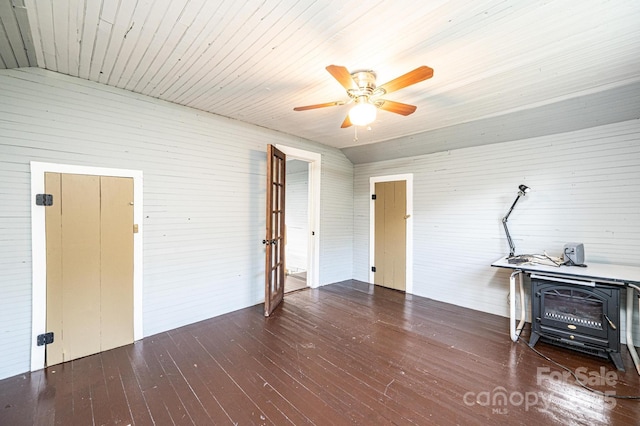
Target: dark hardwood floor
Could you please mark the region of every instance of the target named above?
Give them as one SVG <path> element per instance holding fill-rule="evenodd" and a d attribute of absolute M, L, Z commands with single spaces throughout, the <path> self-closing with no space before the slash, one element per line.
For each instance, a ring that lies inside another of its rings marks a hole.
<path fill-rule="evenodd" d="M 262 306 L 255 306 L 150 337 L 131 345 L 0 381 L 0 425 L 123 425 L 326 424 L 508 425 L 585 424 L 639 424 L 640 401 L 605 398 L 582 389 L 558 367 L 534 353 L 526 344 L 509 341 L 507 319 L 350 280 L 315 290 L 310 289 L 291 293 L 274 316 L 265 320 Z M 628 371 L 618 373 L 609 361 L 539 343 L 535 348 L 588 379 L 593 388 L 621 395 L 640 395 L 640 381 L 625 348 L 623 358 Z"/>

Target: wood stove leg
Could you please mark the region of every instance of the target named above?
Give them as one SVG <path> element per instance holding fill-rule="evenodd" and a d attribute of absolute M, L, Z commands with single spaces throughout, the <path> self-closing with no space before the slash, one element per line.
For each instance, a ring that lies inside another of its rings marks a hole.
<path fill-rule="evenodd" d="M 537 332 L 533 332 L 532 330 L 529 341 L 529 345 L 532 349 L 535 346 L 538 341 L 540 337 L 540 336 Z"/>
<path fill-rule="evenodd" d="M 637 371 L 640 376 L 640 360 L 639 358 L 633 342 L 633 314 L 634 306 L 633 302 L 635 297 L 634 289 L 640 292 L 640 288 L 639 288 L 634 285 L 628 284 L 627 287 L 627 296 L 626 319 L 626 342 L 627 346 L 632 358 Z M 640 298 L 639 300 L 639 311 L 640 309 Z"/>
<path fill-rule="evenodd" d="M 519 336 L 524 326 L 526 315 L 524 307 L 524 292 L 522 271 L 518 270 L 512 273 L 510 277 L 510 291 L 509 295 L 510 319 L 510 337 L 513 342 L 517 342 Z M 517 327 L 515 324 L 516 317 L 515 306 L 515 277 L 519 275 L 519 279 L 520 289 L 519 287 L 521 302 L 521 317 Z"/>
<path fill-rule="evenodd" d="M 620 353 L 616 352 L 610 352 L 609 355 L 610 358 L 613 363 L 618 371 L 625 371 L 624 364 Z"/>

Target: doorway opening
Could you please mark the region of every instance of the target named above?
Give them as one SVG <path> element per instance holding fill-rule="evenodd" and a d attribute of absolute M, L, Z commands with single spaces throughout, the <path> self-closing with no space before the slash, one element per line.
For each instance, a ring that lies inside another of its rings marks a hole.
<path fill-rule="evenodd" d="M 307 287 L 309 229 L 309 162 L 296 159 L 288 159 L 286 163 L 286 194 L 285 217 L 286 230 L 285 245 L 285 293 L 302 289 Z"/>
<path fill-rule="evenodd" d="M 320 215 L 320 194 L 321 154 L 281 145 L 276 145 L 277 149 L 286 154 L 286 191 L 285 212 L 286 230 L 285 267 L 286 271 L 285 286 L 285 293 L 309 287 L 314 288 L 319 287 L 319 251 L 320 237 L 319 233 Z"/>
<path fill-rule="evenodd" d="M 390 225 L 383 223 L 389 219 L 383 216 L 396 216 L 397 210 L 402 210 L 400 220 L 404 223 L 399 227 L 404 229 L 406 238 L 399 240 L 393 240 L 391 248 L 396 252 L 400 251 L 404 270 L 395 272 L 405 284 L 401 287 L 392 287 L 403 290 L 407 293 L 413 293 L 413 174 L 402 174 L 370 178 L 370 247 L 369 260 L 370 264 L 369 275 L 369 283 L 377 283 L 381 281 L 376 276 L 379 266 L 384 269 L 383 263 L 387 257 L 386 251 L 390 249 L 385 244 L 384 227 Z M 394 202 L 389 204 L 393 207 L 387 209 L 381 208 L 380 201 L 393 200 L 397 197 L 396 190 L 400 191 L 405 198 L 400 201 L 399 206 L 393 206 Z M 378 200 L 376 189 L 383 190 L 389 194 L 381 194 L 382 200 Z M 399 234 L 399 229 L 392 229 L 390 235 Z M 389 264 L 393 265 L 396 259 L 387 259 Z M 400 183 L 398 185 L 384 185 L 392 182 Z M 400 247 L 393 247 L 400 241 Z M 387 272 L 393 268 L 386 267 Z M 397 223 L 391 226 L 398 227 Z M 376 265 L 377 261 L 381 265 Z"/>

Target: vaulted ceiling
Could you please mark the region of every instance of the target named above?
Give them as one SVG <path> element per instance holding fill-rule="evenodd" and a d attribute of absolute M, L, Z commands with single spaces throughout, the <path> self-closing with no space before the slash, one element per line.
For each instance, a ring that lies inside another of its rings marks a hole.
<path fill-rule="evenodd" d="M 636 0 L 535 1 L 481 0 L 453 1 L 349 0 L 0 0 L 0 68 L 38 67 L 118 87 L 340 148 L 356 163 L 474 145 L 640 117 L 640 3 Z M 348 99 L 344 89 L 324 68 L 331 64 L 375 71 L 381 84 L 424 64 L 434 69 L 434 77 L 388 95 L 388 99 L 418 106 L 415 113 L 406 117 L 381 110 L 369 129 L 340 128 L 351 104 L 295 113 L 293 107 Z"/>

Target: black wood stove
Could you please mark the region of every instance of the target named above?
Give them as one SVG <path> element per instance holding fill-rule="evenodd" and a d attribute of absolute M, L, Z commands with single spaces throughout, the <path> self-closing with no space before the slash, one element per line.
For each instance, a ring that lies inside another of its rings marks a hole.
<path fill-rule="evenodd" d="M 620 309 L 620 287 L 613 285 L 578 285 L 549 277 L 542 277 L 531 276 L 532 292 L 532 331 L 529 344 L 532 348 L 540 338 L 546 342 L 604 358 L 610 358 L 618 370 L 625 371 L 620 351 L 620 333 L 619 329 Z"/>

